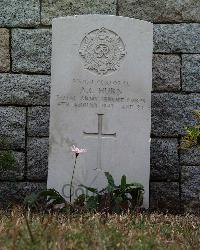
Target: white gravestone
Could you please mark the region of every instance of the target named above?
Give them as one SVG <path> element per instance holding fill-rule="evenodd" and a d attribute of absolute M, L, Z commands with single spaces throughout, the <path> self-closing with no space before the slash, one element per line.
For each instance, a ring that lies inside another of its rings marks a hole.
<path fill-rule="evenodd" d="M 101 188 L 107 183 L 102 171 L 110 172 L 118 184 L 123 173 L 127 176 L 127 181 L 131 182 L 135 181 L 143 184 L 145 190 L 143 207 L 149 207 L 150 144 L 151 110 L 152 64 L 152 51 L 153 43 L 152 38 L 153 28 L 151 23 L 134 19 L 123 17 L 95 15 L 61 17 L 53 20 L 52 82 L 51 86 L 50 137 L 48 183 L 48 187 L 57 189 L 64 197 L 69 198 L 69 189 L 75 156 L 71 151 L 71 146 L 74 145 L 80 148 L 85 148 L 88 152 L 78 156 L 73 185 L 73 199 L 83 192 L 79 184 Z"/>

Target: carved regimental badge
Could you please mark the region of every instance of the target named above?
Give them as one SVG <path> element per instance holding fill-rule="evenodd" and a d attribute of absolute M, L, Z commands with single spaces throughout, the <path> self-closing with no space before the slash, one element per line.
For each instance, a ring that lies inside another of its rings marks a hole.
<path fill-rule="evenodd" d="M 105 75 L 115 71 L 119 69 L 121 60 L 126 54 L 125 46 L 121 38 L 114 32 L 104 28 L 94 30 L 86 35 L 83 39 L 80 46 L 79 53 L 83 60 L 84 68 L 89 70 L 99 75 Z"/>

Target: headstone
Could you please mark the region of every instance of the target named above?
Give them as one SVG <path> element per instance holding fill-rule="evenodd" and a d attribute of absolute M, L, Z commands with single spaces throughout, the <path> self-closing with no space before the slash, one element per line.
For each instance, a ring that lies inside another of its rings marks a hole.
<path fill-rule="evenodd" d="M 82 16 L 72 16 L 53 19 L 53 26 L 52 79 L 51 90 L 49 167 L 48 172 L 48 187 L 54 188 L 60 192 L 65 198 L 69 198 L 69 186 L 71 179 L 75 157 L 71 150 L 72 145 L 86 149 L 87 153 L 78 156 L 73 185 L 73 199 L 83 192 L 79 184 L 96 187 L 100 190 L 107 183 L 102 171 L 109 171 L 118 184 L 121 176 L 125 174 L 129 182 L 138 182 L 144 185 L 145 190 L 143 207 L 148 207 L 149 203 L 150 144 L 151 108 L 152 64 L 152 35 L 153 31 L 152 24 L 148 22 L 124 17 L 93 15 L 84 15 Z"/>

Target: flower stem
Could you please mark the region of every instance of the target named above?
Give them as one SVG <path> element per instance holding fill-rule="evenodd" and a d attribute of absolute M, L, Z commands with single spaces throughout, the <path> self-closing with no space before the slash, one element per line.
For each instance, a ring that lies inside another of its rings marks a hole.
<path fill-rule="evenodd" d="M 24 213 L 24 217 L 25 221 L 28 231 L 31 241 L 34 242 L 34 239 L 30 226 L 26 213 L 26 210 Z"/>
<path fill-rule="evenodd" d="M 75 157 L 75 161 L 72 175 L 70 186 L 70 202 L 71 204 L 72 192 L 72 185 L 74 177 L 75 170 L 76 166 L 77 156 L 78 158 L 78 153 L 76 153 Z"/>

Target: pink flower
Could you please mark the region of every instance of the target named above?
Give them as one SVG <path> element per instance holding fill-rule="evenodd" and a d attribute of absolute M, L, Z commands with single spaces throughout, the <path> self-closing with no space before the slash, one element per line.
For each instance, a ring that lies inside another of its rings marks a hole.
<path fill-rule="evenodd" d="M 84 153 L 88 151 L 85 149 L 81 149 L 77 148 L 74 144 L 71 148 L 71 151 L 77 154 Z"/>

